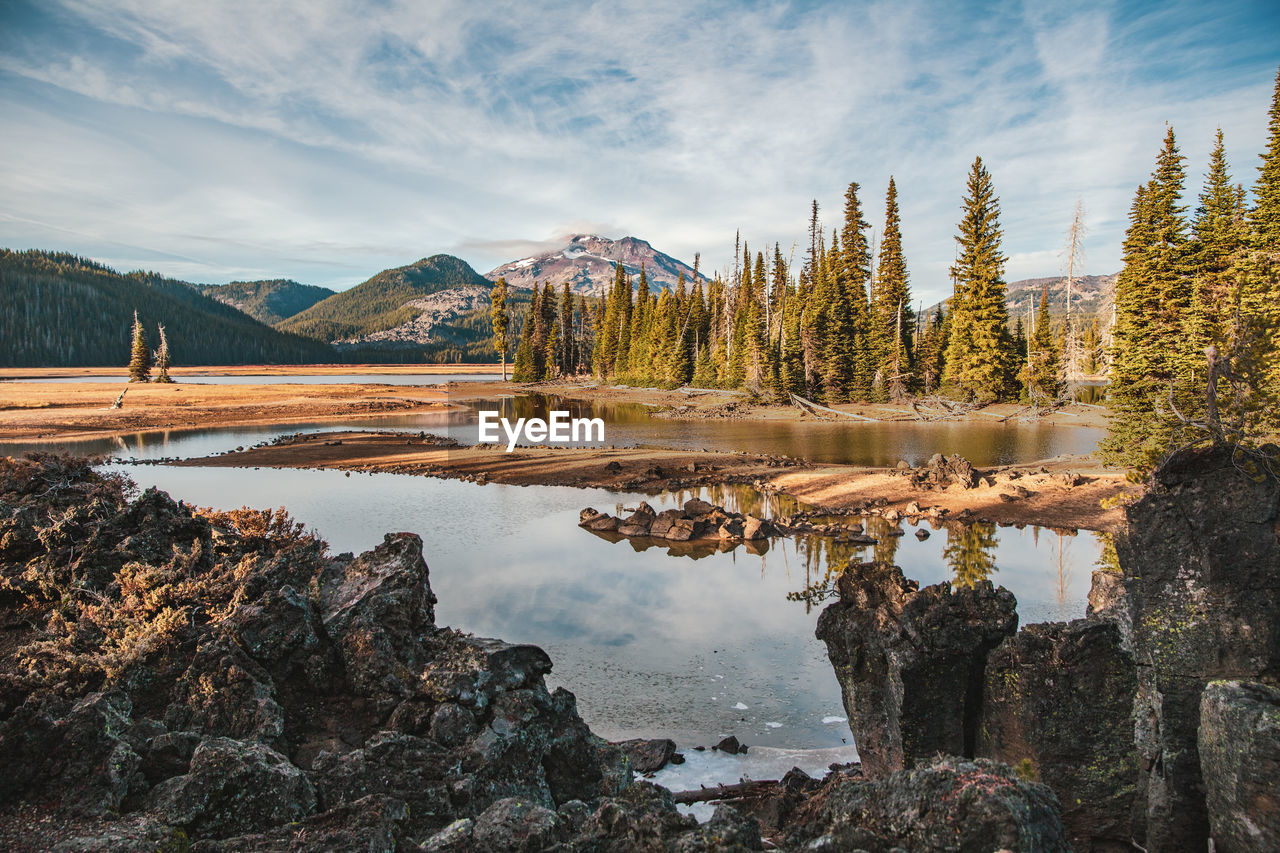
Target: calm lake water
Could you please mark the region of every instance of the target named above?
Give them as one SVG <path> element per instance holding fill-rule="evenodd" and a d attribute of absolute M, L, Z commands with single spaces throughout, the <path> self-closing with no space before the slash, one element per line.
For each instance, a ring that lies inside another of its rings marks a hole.
<path fill-rule="evenodd" d="M 602 538 L 577 527 L 578 512 L 584 505 L 615 513 L 644 497 L 575 488 L 485 485 L 390 474 L 239 469 L 200 469 L 117 465 L 142 487 L 155 485 L 190 503 L 221 508 L 284 506 L 340 551 L 360 551 L 378 544 L 387 530 L 421 534 L 438 602 L 437 622 L 482 635 L 542 645 L 556 664 L 550 680 L 575 692 L 584 719 L 605 738 L 670 736 L 684 747 L 711 743 L 730 733 L 755 746 L 818 748 L 839 746 L 851 740 L 837 685 L 823 646 L 812 634 L 833 579 L 832 569 L 850 559 L 891 558 L 923 584 L 984 574 L 1016 593 L 1023 622 L 1082 617 L 1092 568 L 1101 548 L 1093 535 L 1062 536 L 1046 530 L 984 527 L 938 531 L 921 543 L 908 524 L 903 537 L 883 537 L 880 547 L 857 547 L 804 538 L 776 540 L 763 552 L 709 548 L 685 553 Z M 721 505 L 768 514 L 794 511 L 794 501 L 766 500 L 739 486 L 647 498 L 659 510 L 698 494 Z M 884 536 L 885 522 L 866 518 L 870 534 Z"/>
<path fill-rule="evenodd" d="M 654 417 L 652 408 L 634 404 L 601 405 L 538 395 L 526 395 L 483 402 L 467 401 L 465 410 L 259 426 L 156 430 L 120 437 L 58 443 L 58 447 L 69 452 L 133 459 L 190 458 L 248 446 L 293 433 L 366 428 L 425 432 L 452 437 L 467 445 L 478 441 L 478 411 L 497 411 L 507 419 L 545 417 L 551 409 L 567 410 L 575 417 L 601 417 L 605 422 L 605 444 L 627 447 L 664 447 L 734 451 L 790 456 L 820 462 L 889 467 L 902 458 L 917 465 L 936 453 L 959 453 L 979 466 L 1025 463 L 1065 454 L 1093 453 L 1104 431 L 1063 425 L 985 422 L 813 422 L 722 420 L 679 421 Z M 31 443 L 0 443 L 0 453 L 11 454 L 34 448 Z"/>

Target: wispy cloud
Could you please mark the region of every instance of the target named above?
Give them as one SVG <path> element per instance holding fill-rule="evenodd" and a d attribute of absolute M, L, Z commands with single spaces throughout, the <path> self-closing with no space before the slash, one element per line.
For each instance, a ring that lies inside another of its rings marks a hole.
<path fill-rule="evenodd" d="M 160 246 L 149 265 L 202 278 L 288 275 L 338 287 L 433 251 L 455 251 L 483 270 L 583 229 L 635 234 L 680 257 L 702 251 L 710 266 L 726 263 L 735 228 L 753 242 L 788 244 L 804 230 L 809 198 L 819 198 L 827 223 L 836 224 L 843 187 L 858 179 L 873 223 L 881 216 L 883 186 L 895 174 L 903 203 L 904 238 L 916 290 L 926 300 L 942 295 L 966 168 L 977 153 L 989 164 L 1002 198 L 1010 277 L 1048 273 L 1077 196 L 1092 214 L 1091 269 L 1114 270 L 1129 193 L 1148 171 L 1166 119 L 1177 125 L 1196 177 L 1217 125 L 1224 126 L 1238 178 L 1250 179 L 1279 50 L 1268 39 L 1280 15 L 1263 2 L 1200 8 L 1192 4 L 1029 3 L 988 6 L 915 2 L 686 4 L 657 0 L 601 4 L 432 2 L 257 4 L 63 0 L 16 8 L 0 42 L 0 102 L 10 119 L 0 133 L 1 239 L 59 247 L 69 234 L 85 235 L 71 249 L 114 260 L 124 245 Z M 21 225 L 18 215 L 54 226 Z"/>

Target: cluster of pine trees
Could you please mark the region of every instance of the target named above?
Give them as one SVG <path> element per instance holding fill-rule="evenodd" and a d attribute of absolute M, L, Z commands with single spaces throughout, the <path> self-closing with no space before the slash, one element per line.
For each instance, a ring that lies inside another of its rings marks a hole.
<path fill-rule="evenodd" d="M 784 402 L 791 393 L 828 402 L 887 400 L 915 391 L 932 392 L 942 388 L 960 398 L 985 402 L 1016 397 L 1021 348 L 1008 328 L 998 203 L 989 174 L 979 157 L 972 168 L 957 240 L 962 250 L 952 271 L 956 287 L 948 316 L 939 310 L 922 325 L 912 307 L 907 263 L 903 253 L 897 187 L 891 177 L 886 193 L 884 224 L 876 258 L 855 181 L 846 189 L 842 224 L 827 235 L 815 200 L 811 211 L 806 260 L 797 272 L 776 243 L 767 253 L 736 243 L 733 273 L 709 279 L 696 278 L 654 294 L 642 268 L 637 281 L 620 265 L 607 296 L 591 305 L 566 290 L 558 297 L 548 284 L 536 290 L 516 351 L 513 379 L 532 381 L 591 371 L 604 380 L 650 385 L 750 388 Z"/>
<path fill-rule="evenodd" d="M 1109 398 L 1112 411 L 1111 434 L 1102 446 L 1107 458 L 1141 472 L 1153 466 L 1169 449 L 1206 439 L 1238 441 L 1275 432 L 1280 394 L 1280 73 L 1269 113 L 1268 141 L 1254 189 L 1254 206 L 1249 209 L 1243 185 L 1231 183 L 1221 129 L 1217 134 L 1197 206 L 1189 219 L 1183 203 L 1185 172 L 1172 127 L 1168 128 L 1151 177 L 1135 192 L 1124 243 L 1124 266 L 1116 285 L 1116 317 Z"/>

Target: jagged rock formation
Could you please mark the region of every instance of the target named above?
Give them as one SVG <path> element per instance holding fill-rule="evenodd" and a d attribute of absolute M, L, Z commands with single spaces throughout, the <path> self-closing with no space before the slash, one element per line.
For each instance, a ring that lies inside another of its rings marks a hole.
<path fill-rule="evenodd" d="M 1115 622 L 1101 617 L 1070 622 L 1028 625 L 997 648 L 988 659 L 978 755 L 996 759 L 1023 769 L 1052 788 L 1060 799 L 1066 835 L 1076 852 L 1131 850 L 1130 840 L 1142 834 L 1133 827 L 1139 769 L 1134 745 L 1132 711 L 1136 688 L 1134 661 Z"/>
<path fill-rule="evenodd" d="M 1204 782 L 1197 746 L 1201 696 L 1210 680 L 1235 679 L 1275 683 L 1280 677 L 1280 543 L 1276 534 L 1280 510 L 1280 481 L 1246 457 L 1235 458 L 1228 447 L 1181 453 L 1154 475 L 1148 493 L 1127 509 L 1127 528 L 1116 540 L 1131 618 L 1138 678 L 1137 741 L 1146 775 L 1147 845 L 1150 852 L 1205 848 L 1209 835 Z"/>
<path fill-rule="evenodd" d="M 693 284 L 693 269 L 682 262 L 653 248 L 647 241 L 632 237 L 613 240 L 595 235 L 574 235 L 563 247 L 501 265 L 484 276 L 492 282 L 504 276 L 509 285 L 527 290 L 537 284 L 550 283 L 558 293 L 566 282 L 575 293 L 599 296 L 606 294 L 614 279 L 617 266 L 621 265 L 633 278 L 633 287 L 643 265 L 653 293 L 664 287 L 674 290 L 682 273 L 688 287 Z"/>
<path fill-rule="evenodd" d="M 1198 745 L 1202 771 L 1206 782 L 1206 803 L 1215 849 L 1227 853 L 1239 851 L 1274 851 L 1280 848 L 1280 790 L 1276 787 L 1280 774 L 1280 689 L 1254 682 L 1212 682 L 1205 690 L 1201 703 Z"/>
<path fill-rule="evenodd" d="M 866 775 L 875 778 L 930 758 L 937 753 L 973 757 L 977 742 L 986 662 L 990 652 L 1017 629 L 1016 601 L 1010 592 L 987 581 L 953 590 L 948 582 L 920 589 L 916 583 L 905 579 L 900 568 L 879 562 L 847 567 L 837 582 L 839 600 L 823 610 L 815 634 L 826 643 Z"/>

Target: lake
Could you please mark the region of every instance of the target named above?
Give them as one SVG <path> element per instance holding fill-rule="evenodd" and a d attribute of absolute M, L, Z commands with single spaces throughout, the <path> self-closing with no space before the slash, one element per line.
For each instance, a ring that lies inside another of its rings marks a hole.
<path fill-rule="evenodd" d="M 729 733 L 752 745 L 811 749 L 848 745 L 850 735 L 835 678 L 822 645 L 812 636 L 818 615 L 830 591 L 834 569 L 850 559 L 890 558 L 923 585 L 983 571 L 1016 594 L 1023 622 L 1083 617 L 1091 570 L 1101 548 L 1093 534 L 1065 535 L 1034 528 L 941 528 L 921 543 L 907 524 L 904 537 L 886 537 L 883 519 L 863 519 L 881 546 L 855 547 L 813 537 L 774 540 L 766 551 L 705 549 L 674 557 L 665 548 L 610 541 L 576 527 L 583 506 L 616 513 L 646 497 L 566 487 L 484 485 L 403 475 L 267 469 L 202 469 L 117 465 L 143 487 L 155 485 L 192 504 L 223 508 L 284 506 L 341 552 L 369 549 L 388 531 L 412 531 L 423 537 L 440 624 L 546 648 L 556 665 L 549 680 L 576 693 L 583 718 L 605 738 L 671 737 L 683 747 L 712 744 Z M 795 501 L 763 497 L 744 487 L 723 487 L 646 498 L 660 510 L 694 496 L 765 515 L 794 511 Z"/>

